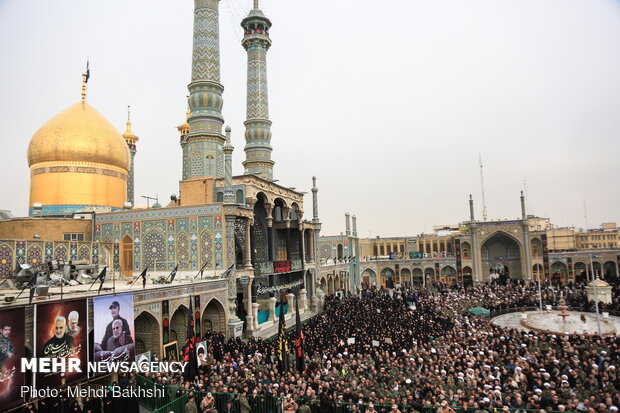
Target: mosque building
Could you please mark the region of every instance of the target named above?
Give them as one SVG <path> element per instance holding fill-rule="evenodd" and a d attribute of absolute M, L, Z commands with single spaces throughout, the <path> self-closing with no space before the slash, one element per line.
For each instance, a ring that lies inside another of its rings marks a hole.
<path fill-rule="evenodd" d="M 291 300 L 283 292 L 289 289 L 301 290 L 300 299 L 315 303 L 314 276 L 318 269 L 315 254 L 321 225 L 318 218 L 316 180 L 313 179 L 313 217 L 304 220 L 303 192 L 277 184 L 274 178 L 268 99 L 266 56 L 271 44 L 269 30 L 272 24 L 259 8 L 258 0 L 241 24 L 244 31 L 242 45 L 247 54 L 247 114 L 245 124 L 244 175 L 232 176 L 232 130 L 224 125 L 222 110 L 224 88 L 220 81 L 219 0 L 195 0 L 191 78 L 186 122 L 179 127 L 182 162 L 178 195 L 165 207 L 135 208 L 134 165 L 139 138 L 133 133 L 130 117 L 122 134 L 94 108 L 87 103 L 86 87 L 89 73 L 83 74 L 81 101 L 53 117 L 34 134 L 28 148 L 28 163 L 31 175 L 29 217 L 0 220 L 0 278 L 10 278 L 18 264 L 41 265 L 52 260 L 85 261 L 107 267 L 129 281 L 146 269 L 153 279 L 177 269 L 177 279 L 228 277 L 228 298 L 219 300 L 224 315 L 220 324 L 228 335 L 239 334 L 239 316 L 249 334 L 255 334 L 274 326 L 276 303 Z M 160 325 L 164 313 L 175 311 L 150 297 L 151 314 Z"/>

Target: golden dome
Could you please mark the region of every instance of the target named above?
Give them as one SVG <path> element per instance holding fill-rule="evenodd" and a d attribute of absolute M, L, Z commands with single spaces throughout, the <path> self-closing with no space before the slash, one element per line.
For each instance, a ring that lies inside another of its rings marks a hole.
<path fill-rule="evenodd" d="M 51 119 L 36 132 L 30 142 L 28 150 L 28 160 L 29 166 L 43 162 L 70 161 L 93 162 L 118 167 L 128 171 L 130 167 L 130 157 L 127 144 L 111 123 L 105 119 L 102 115 L 86 102 L 80 102 L 68 108 Z"/>

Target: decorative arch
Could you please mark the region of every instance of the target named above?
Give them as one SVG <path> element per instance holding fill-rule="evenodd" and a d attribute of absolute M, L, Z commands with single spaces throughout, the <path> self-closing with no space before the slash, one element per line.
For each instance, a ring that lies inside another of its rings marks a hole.
<path fill-rule="evenodd" d="M 176 257 L 178 265 L 180 270 L 190 270 L 190 245 L 189 234 L 184 231 L 178 234 L 176 243 L 177 251 Z"/>
<path fill-rule="evenodd" d="M 120 247 L 121 249 L 121 269 L 122 273 L 126 276 L 131 276 L 133 272 L 134 260 L 133 241 L 130 235 L 126 235 L 122 238 Z"/>
<path fill-rule="evenodd" d="M 172 314 L 173 314 L 170 320 L 170 342 L 177 341 L 177 346 L 181 347 L 184 345 L 186 338 L 187 322 L 189 314 L 189 309 L 185 305 L 181 304 Z"/>
<path fill-rule="evenodd" d="M 199 242 L 200 260 L 200 268 L 206 264 L 207 268 L 213 268 L 213 235 L 209 230 L 205 230 L 201 232 Z"/>
<path fill-rule="evenodd" d="M 61 244 L 56 244 L 55 247 L 54 251 L 54 255 L 55 259 L 59 260 L 68 261 L 68 249 L 65 245 Z"/>
<path fill-rule="evenodd" d="M 43 251 L 42 246 L 37 243 L 30 243 L 27 249 L 27 263 L 36 268 L 43 263 Z"/>
<path fill-rule="evenodd" d="M 91 253 L 90 248 L 88 245 L 84 244 L 78 248 L 78 259 L 81 260 L 90 260 Z"/>
<path fill-rule="evenodd" d="M 344 254 L 343 250 L 344 252 L 343 246 L 342 244 L 338 244 L 337 247 L 337 257 L 339 260 L 344 258 Z"/>
<path fill-rule="evenodd" d="M 539 238 L 533 238 L 531 241 L 532 257 L 537 257 L 542 256 L 542 244 Z"/>
<path fill-rule="evenodd" d="M 136 335 L 136 353 L 139 354 L 149 350 L 160 349 L 161 343 L 160 324 L 158 320 L 154 315 L 147 311 L 142 311 L 135 319 L 134 323 Z"/>
<path fill-rule="evenodd" d="M 380 273 L 381 275 L 381 284 L 386 287 L 389 288 L 394 288 L 394 285 L 395 273 L 393 269 L 389 267 L 387 267 L 382 269 Z"/>
<path fill-rule="evenodd" d="M 408 268 L 401 268 L 400 273 L 400 281 L 403 282 L 412 282 L 411 270 Z"/>
<path fill-rule="evenodd" d="M 167 262 L 165 236 L 163 232 L 158 229 L 151 229 L 143 236 L 141 241 L 142 249 L 142 260 L 143 266 L 147 266 L 155 271 L 167 269 L 166 260 Z"/>
<path fill-rule="evenodd" d="M 201 316 L 201 332 L 211 331 L 219 333 L 226 334 L 226 314 L 224 306 L 217 298 L 213 297 L 205 307 Z"/>
<path fill-rule="evenodd" d="M 371 268 L 366 268 L 362 271 L 361 276 L 363 285 L 367 288 L 369 288 L 373 285 L 376 285 L 377 280 L 376 277 L 376 272 Z"/>
<path fill-rule="evenodd" d="M 7 243 L 0 243 L 0 275 L 5 276 L 10 276 L 13 270 L 13 248 Z"/>
<path fill-rule="evenodd" d="M 471 244 L 468 242 L 464 242 L 462 243 L 461 244 L 462 258 L 467 260 L 471 259 Z"/>
<path fill-rule="evenodd" d="M 603 266 L 603 274 L 605 279 L 607 279 L 610 277 L 614 277 L 618 275 L 616 269 L 616 263 L 612 261 L 606 261 Z"/>
<path fill-rule="evenodd" d="M 236 203 L 241 205 L 245 204 L 244 196 L 243 194 L 243 190 L 241 189 L 237 189 L 236 192 L 236 197 L 235 201 Z"/>
<path fill-rule="evenodd" d="M 480 243 L 481 246 L 484 245 L 487 241 L 493 237 L 500 235 L 505 236 L 509 238 L 516 243 L 519 248 L 520 251 L 523 251 L 523 246 L 520 240 L 513 235 L 508 232 L 501 230 L 497 230 L 485 236 Z"/>
<path fill-rule="evenodd" d="M 325 276 L 321 278 L 320 285 L 320 289 L 326 294 L 327 294 L 327 290 L 326 292 L 327 286 L 327 281 Z"/>

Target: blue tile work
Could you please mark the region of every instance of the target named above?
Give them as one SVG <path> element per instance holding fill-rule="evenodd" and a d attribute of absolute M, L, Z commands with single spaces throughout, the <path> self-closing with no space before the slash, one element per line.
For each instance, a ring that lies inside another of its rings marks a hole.
<path fill-rule="evenodd" d="M 96 214 L 95 239 L 119 244 L 126 235 L 132 237 L 134 260 L 132 271 L 140 271 L 147 265 L 151 268 L 157 261 L 157 270 L 172 270 L 177 263 L 183 262 L 180 269 L 197 271 L 206 263 L 206 269 L 220 269 L 224 267 L 224 241 L 222 209 L 220 205 L 208 205 L 206 206 L 127 211 L 121 213 L 103 214 Z M 118 260 L 123 260 L 119 253 Z M 180 215 L 181 211 L 188 214 Z"/>

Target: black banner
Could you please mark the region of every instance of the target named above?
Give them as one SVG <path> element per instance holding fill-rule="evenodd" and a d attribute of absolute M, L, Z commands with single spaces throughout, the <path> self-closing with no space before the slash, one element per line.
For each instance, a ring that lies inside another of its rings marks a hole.
<path fill-rule="evenodd" d="M 455 253 L 456 257 L 457 275 L 457 282 L 462 283 L 463 281 L 463 272 L 462 263 L 461 250 L 460 239 L 455 239 Z"/>
<path fill-rule="evenodd" d="M 164 345 L 170 343 L 169 330 L 169 300 L 162 300 L 162 327 L 163 325 L 162 334 L 162 344 Z"/>
<path fill-rule="evenodd" d="M 20 396 L 20 389 L 24 384 L 25 374 L 21 372 L 20 365 L 21 359 L 25 357 L 25 310 L 22 306 L 21 308 L 9 309 L 0 311 L 0 405 L 4 408 L 10 408 L 20 403 L 22 399 Z"/>

